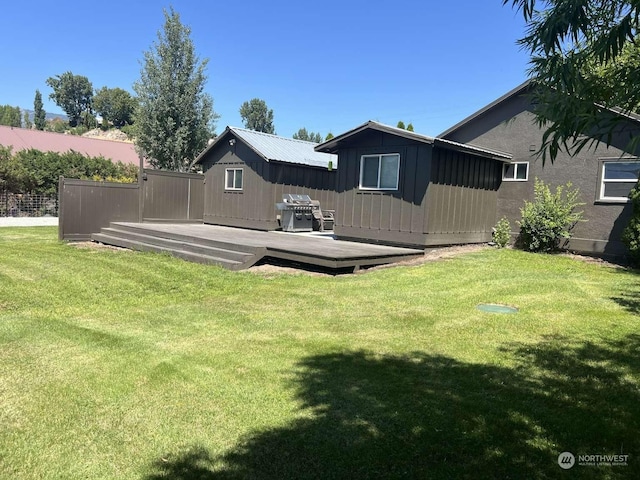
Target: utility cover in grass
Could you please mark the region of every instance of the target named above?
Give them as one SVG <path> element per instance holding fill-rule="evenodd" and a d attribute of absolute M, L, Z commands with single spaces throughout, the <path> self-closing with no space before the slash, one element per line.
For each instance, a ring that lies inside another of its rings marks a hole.
<path fill-rule="evenodd" d="M 480 304 L 476 306 L 479 310 L 490 313 L 499 313 L 512 314 L 518 312 L 518 308 L 506 305 L 494 304 Z"/>

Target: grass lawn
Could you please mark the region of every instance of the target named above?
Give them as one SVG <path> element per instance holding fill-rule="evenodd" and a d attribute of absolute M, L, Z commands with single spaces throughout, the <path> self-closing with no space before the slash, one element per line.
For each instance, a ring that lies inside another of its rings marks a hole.
<path fill-rule="evenodd" d="M 640 478 L 640 275 L 632 272 L 560 256 L 544 256 L 509 250 L 486 250 L 419 266 L 389 268 L 338 277 L 282 274 L 233 273 L 160 255 L 74 247 L 57 241 L 55 228 L 0 228 L 0 479 L 162 479 L 496 478 L 505 479 L 582 478 Z M 567 472 L 558 466 L 558 455 L 565 450 L 577 455 L 629 454 L 628 466 L 575 466 Z M 481 302 L 511 304 L 521 309 L 514 315 L 484 313 L 474 308 Z"/>

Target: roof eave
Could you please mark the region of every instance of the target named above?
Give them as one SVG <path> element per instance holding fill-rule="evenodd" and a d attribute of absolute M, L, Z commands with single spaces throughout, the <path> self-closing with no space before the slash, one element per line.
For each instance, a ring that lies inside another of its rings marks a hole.
<path fill-rule="evenodd" d="M 478 155 L 490 159 L 500 161 L 505 163 L 509 163 L 513 160 L 513 156 L 509 153 L 492 150 L 470 144 L 462 144 L 444 139 L 440 138 L 436 138 L 434 141 L 434 145 L 463 153 Z"/>
<path fill-rule="evenodd" d="M 340 143 L 355 135 L 356 135 L 366 130 L 374 130 L 392 134 L 423 143 L 433 144 L 433 138 L 422 135 L 409 131 L 393 127 L 370 120 L 359 126 L 327 141 L 316 146 L 314 150 L 318 152 L 335 154 L 338 150 Z"/>
<path fill-rule="evenodd" d="M 223 132 L 218 136 L 197 156 L 195 160 L 191 163 L 190 168 L 192 168 L 196 165 L 201 163 L 202 161 L 207 155 L 218 143 L 222 141 L 222 138 L 231 130 L 228 125 Z"/>
<path fill-rule="evenodd" d="M 440 138 L 435 138 L 426 136 L 405 130 L 378 123 L 379 122 L 369 121 L 349 131 L 315 147 L 316 151 L 335 154 L 339 149 L 341 142 L 368 129 L 379 131 L 390 134 L 400 136 L 407 139 L 452 150 L 481 156 L 487 158 L 504 162 L 510 162 L 513 156 L 507 153 L 490 150 L 476 146 L 463 144 Z"/>
<path fill-rule="evenodd" d="M 239 135 L 235 132 L 233 127 L 227 126 L 223 132 L 210 144 L 198 156 L 191 164 L 191 168 L 200 163 L 206 157 L 208 153 L 218 145 L 218 143 L 222 142 L 224 138 L 230 134 L 237 141 L 239 140 L 260 157 L 269 163 L 270 159 L 265 156 L 265 155 L 253 147 L 250 143 L 246 141 Z"/>

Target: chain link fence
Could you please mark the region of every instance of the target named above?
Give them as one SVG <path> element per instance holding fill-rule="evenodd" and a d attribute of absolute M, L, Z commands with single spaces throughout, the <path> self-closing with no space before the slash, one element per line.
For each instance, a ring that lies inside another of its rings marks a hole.
<path fill-rule="evenodd" d="M 19 194 L 6 192 L 0 189 L 0 217 L 38 217 L 49 216 L 58 217 L 58 199 L 57 195 L 28 194 Z"/>

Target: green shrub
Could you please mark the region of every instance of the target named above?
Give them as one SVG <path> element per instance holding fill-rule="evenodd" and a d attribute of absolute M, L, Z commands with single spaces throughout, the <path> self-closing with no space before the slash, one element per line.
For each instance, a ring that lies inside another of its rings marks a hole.
<path fill-rule="evenodd" d="M 23 150 L 13 154 L 11 149 L 0 147 L 0 178 L 4 179 L 3 186 L 9 193 L 25 193 L 53 195 L 57 192 L 60 175 L 69 178 L 117 181 L 131 183 L 137 180 L 138 166 L 126 164 L 120 162 L 114 163 L 102 157 L 88 157 L 78 152 L 70 151 L 65 153 L 49 152 L 43 152 L 35 149 Z"/>
<path fill-rule="evenodd" d="M 503 248 L 507 246 L 510 240 L 511 235 L 510 230 L 511 228 L 510 223 L 506 217 L 502 217 L 497 223 L 493 230 L 493 240 L 498 248 Z"/>
<path fill-rule="evenodd" d="M 570 239 L 571 231 L 578 221 L 582 221 L 583 211 L 577 212 L 576 208 L 585 204 L 578 201 L 580 194 L 578 188 L 572 189 L 571 183 L 557 187 L 553 194 L 550 189 L 544 182 L 536 178 L 534 189 L 534 202 L 525 201 L 525 206 L 521 208 L 522 220 L 518 222 L 520 229 L 518 244 L 523 249 L 535 252 L 548 252 L 559 249 L 561 239 Z"/>
<path fill-rule="evenodd" d="M 622 235 L 622 240 L 628 248 L 633 264 L 640 265 L 640 182 L 632 190 L 629 195 L 632 205 L 632 215 L 629 222 Z"/>

